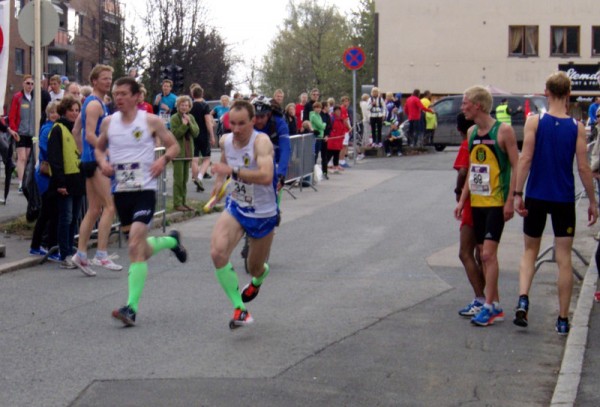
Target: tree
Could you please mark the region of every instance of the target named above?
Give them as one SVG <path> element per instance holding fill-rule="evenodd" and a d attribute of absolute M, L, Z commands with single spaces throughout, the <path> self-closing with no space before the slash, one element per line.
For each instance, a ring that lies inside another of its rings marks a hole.
<path fill-rule="evenodd" d="M 114 69 L 114 78 L 118 78 L 126 75 L 130 68 L 142 68 L 145 66 L 146 56 L 144 48 L 140 43 L 134 26 L 132 25 L 129 30 L 124 29 L 125 33 L 124 38 L 119 44 L 118 56 L 113 60 L 112 65 Z"/>
<path fill-rule="evenodd" d="M 334 6 L 323 6 L 314 0 L 303 1 L 297 4 L 292 0 L 288 4 L 289 14 L 285 20 L 277 38 L 273 42 L 262 63 L 260 90 L 266 94 L 270 94 L 279 87 L 288 95 L 296 95 L 313 87 L 318 87 L 322 95 L 338 97 L 351 91 L 352 85 L 351 73 L 342 64 L 343 51 L 351 45 L 350 27 L 345 19 Z"/>
<path fill-rule="evenodd" d="M 223 93 L 228 93 L 231 88 L 230 81 L 232 60 L 224 41 L 218 33 L 208 27 L 204 21 L 206 12 L 202 0 L 146 0 L 146 15 L 143 20 L 148 32 L 149 41 L 148 54 L 149 65 L 144 76 L 144 81 L 150 95 L 158 93 L 161 85 L 160 76 L 160 68 L 174 63 L 182 67 L 184 74 L 184 89 L 186 94 L 190 83 L 200 83 L 205 90 L 205 97 L 210 98 Z"/>

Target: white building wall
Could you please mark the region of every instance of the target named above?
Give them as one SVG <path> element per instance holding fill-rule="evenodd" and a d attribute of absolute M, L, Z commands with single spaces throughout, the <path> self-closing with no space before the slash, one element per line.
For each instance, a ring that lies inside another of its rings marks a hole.
<path fill-rule="evenodd" d="M 469 86 L 477 84 L 494 86 L 513 93 L 542 93 L 547 75 L 559 69 L 558 64 L 600 64 L 600 57 L 592 57 L 592 25 L 600 26 L 600 3 L 592 0 L 504 0 L 500 1 L 482 0 L 375 0 L 376 11 L 379 16 L 379 38 L 378 85 L 382 90 L 409 92 L 415 88 L 431 90 L 435 94 L 447 94 L 460 93 Z M 509 26 L 515 25 L 538 26 L 539 52 L 538 57 L 509 57 Z M 580 57 L 550 57 L 550 44 L 551 26 L 580 26 Z"/>

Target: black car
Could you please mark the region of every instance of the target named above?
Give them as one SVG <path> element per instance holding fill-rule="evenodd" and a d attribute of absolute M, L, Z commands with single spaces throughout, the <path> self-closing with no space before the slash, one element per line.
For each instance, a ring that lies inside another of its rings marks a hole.
<path fill-rule="evenodd" d="M 455 146 L 460 145 L 462 141 L 462 137 L 456 128 L 456 118 L 460 111 L 463 95 L 456 95 L 442 98 L 435 102 L 432 107 L 437 116 L 438 125 L 435 131 L 433 143 L 436 151 L 443 151 L 446 146 Z M 530 115 L 547 111 L 548 107 L 547 101 L 545 96 L 533 95 L 494 95 L 491 115 L 495 118 L 495 110 L 502 100 L 506 98 L 510 109 L 517 114 L 512 115 L 512 125 L 516 134 L 518 145 L 521 146 L 523 139 L 523 130 L 526 117 Z M 521 111 L 518 111 L 518 107 L 521 107 Z"/>

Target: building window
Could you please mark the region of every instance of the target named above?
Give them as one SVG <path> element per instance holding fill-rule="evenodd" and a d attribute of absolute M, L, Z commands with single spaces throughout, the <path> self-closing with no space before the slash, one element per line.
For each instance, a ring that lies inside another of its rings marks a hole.
<path fill-rule="evenodd" d="M 22 9 L 25 5 L 25 0 L 15 0 L 15 13 L 14 17 L 18 19 L 19 14 Z"/>
<path fill-rule="evenodd" d="M 592 29 L 592 56 L 600 56 L 600 26 L 593 26 Z"/>
<path fill-rule="evenodd" d="M 81 61 L 77 61 L 75 65 L 75 77 L 77 82 L 82 83 L 83 81 L 82 72 L 83 62 Z"/>
<path fill-rule="evenodd" d="M 82 14 L 77 14 L 77 21 L 76 30 L 76 34 L 80 36 L 83 34 L 84 19 L 84 15 Z"/>
<path fill-rule="evenodd" d="M 551 56 L 579 56 L 579 44 L 580 28 L 575 26 L 553 26 L 551 29 Z"/>
<path fill-rule="evenodd" d="M 24 68 L 25 60 L 24 62 L 25 57 L 25 53 L 24 49 L 16 48 L 15 51 L 15 73 L 19 75 L 25 74 L 24 73 Z"/>
<path fill-rule="evenodd" d="M 509 26 L 509 56 L 538 56 L 538 26 Z"/>

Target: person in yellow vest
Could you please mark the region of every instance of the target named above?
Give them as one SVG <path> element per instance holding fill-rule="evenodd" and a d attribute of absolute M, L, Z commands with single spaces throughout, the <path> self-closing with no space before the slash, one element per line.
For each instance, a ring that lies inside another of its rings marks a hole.
<path fill-rule="evenodd" d="M 495 111 L 496 115 L 496 119 L 498 122 L 505 123 L 512 126 L 512 116 L 522 111 L 522 107 L 518 106 L 517 110 L 513 112 L 511 108 L 509 107 L 507 98 L 503 98 L 498 106 L 497 106 Z"/>
<path fill-rule="evenodd" d="M 49 190 L 57 192 L 58 220 L 58 242 L 61 267 L 66 268 L 78 268 L 71 262 L 70 257 L 73 253 L 74 239 L 77 224 L 77 220 L 85 194 L 85 180 L 79 169 L 80 158 L 81 154 L 78 149 L 72 133 L 73 126 L 80 112 L 82 102 L 69 95 L 63 98 L 58 106 L 57 111 L 60 117 L 55 123 L 48 138 L 48 160 L 51 172 Z"/>
<path fill-rule="evenodd" d="M 512 127 L 493 118 L 490 114 L 493 99 L 489 91 L 480 86 L 474 86 L 465 91 L 461 108 L 467 120 L 473 120 L 476 124 L 468 130 L 469 162 L 468 176 L 454 214 L 457 219 L 461 219 L 463 207 L 468 198 L 471 202 L 473 222 L 477 244 L 481 254 L 481 260 L 485 281 L 485 303 L 478 314 L 471 319 L 472 323 L 479 326 L 487 326 L 504 319 L 504 313 L 500 305 L 498 287 L 499 267 L 497 253 L 505 222 L 509 221 L 514 215 L 513 193 L 516 181 L 516 170 L 518 162 L 518 153 L 515 133 Z"/>

